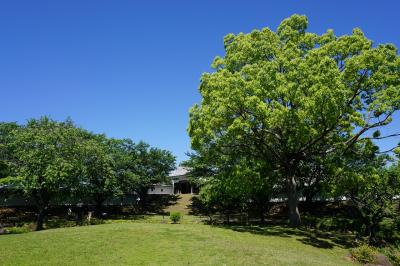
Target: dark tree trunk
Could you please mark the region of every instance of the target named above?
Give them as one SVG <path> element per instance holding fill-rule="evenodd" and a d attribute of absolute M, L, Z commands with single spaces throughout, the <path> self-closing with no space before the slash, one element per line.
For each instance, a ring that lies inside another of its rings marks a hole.
<path fill-rule="evenodd" d="M 44 229 L 43 224 L 44 226 L 44 220 L 46 216 L 47 207 L 45 206 L 41 206 L 40 205 L 38 214 L 37 216 L 36 231 L 39 231 Z"/>
<path fill-rule="evenodd" d="M 298 208 L 297 186 L 296 181 L 294 175 L 287 179 L 287 189 L 289 216 L 289 225 L 293 227 L 297 227 L 301 224 L 301 220 L 300 215 Z"/>
<path fill-rule="evenodd" d="M 44 222 L 47 212 L 48 206 L 50 201 L 50 197 L 48 191 L 43 188 L 39 189 L 39 191 L 38 189 L 34 195 L 38 209 L 38 212 L 36 226 L 36 230 L 39 231 L 44 229 Z"/>
<path fill-rule="evenodd" d="M 368 242 L 369 240 L 369 245 L 370 245 L 374 246 L 378 244 L 379 241 L 378 241 L 376 233 L 377 235 L 377 225 L 372 224 L 369 229 L 369 237 Z"/>
<path fill-rule="evenodd" d="M 103 210 L 102 208 L 104 201 L 102 198 L 98 198 L 97 200 L 96 198 L 95 205 L 95 213 L 98 218 L 101 218 L 102 216 L 102 210 Z"/>
<path fill-rule="evenodd" d="M 102 213 L 102 201 L 98 202 L 97 201 L 95 208 L 95 212 L 98 217 L 101 217 Z"/>
<path fill-rule="evenodd" d="M 139 205 L 141 212 L 145 213 L 145 212 L 149 211 L 148 208 L 147 204 L 148 202 L 148 188 L 146 187 L 142 187 L 137 190 L 137 193 L 140 199 L 139 204 Z"/>
<path fill-rule="evenodd" d="M 266 220 L 265 218 L 267 213 L 268 214 L 270 210 L 270 198 L 267 199 L 261 203 L 260 214 L 260 218 L 261 224 L 264 224 Z"/>
<path fill-rule="evenodd" d="M 82 225 L 83 223 L 83 211 L 82 207 L 77 207 L 76 210 L 76 224 L 78 225 Z"/>
<path fill-rule="evenodd" d="M 265 223 L 265 219 L 264 212 L 265 211 L 261 210 L 260 215 L 260 223 L 263 224 Z"/>
<path fill-rule="evenodd" d="M 375 246 L 381 244 L 378 236 L 377 235 L 377 234 L 379 230 L 379 225 L 382 220 L 382 217 L 378 216 L 374 216 L 376 217 L 373 217 L 368 229 L 369 233 L 369 244 Z"/>
<path fill-rule="evenodd" d="M 314 193 L 309 192 L 304 194 L 305 200 L 305 207 L 308 212 L 311 212 L 312 211 L 313 203 Z"/>

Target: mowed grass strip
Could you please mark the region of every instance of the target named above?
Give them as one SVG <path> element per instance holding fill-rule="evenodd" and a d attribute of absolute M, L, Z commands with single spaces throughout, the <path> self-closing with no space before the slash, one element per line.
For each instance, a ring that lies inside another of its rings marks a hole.
<path fill-rule="evenodd" d="M 329 248 L 316 247 L 302 242 L 302 238 L 296 235 L 262 235 L 245 232 L 239 232 L 225 228 L 221 228 L 200 224 L 175 224 L 135 223 L 127 222 L 89 226 L 55 229 L 16 235 L 6 235 L 0 236 L 0 265 L 353 265 L 345 258 L 348 253 L 346 249 L 336 245 Z"/>

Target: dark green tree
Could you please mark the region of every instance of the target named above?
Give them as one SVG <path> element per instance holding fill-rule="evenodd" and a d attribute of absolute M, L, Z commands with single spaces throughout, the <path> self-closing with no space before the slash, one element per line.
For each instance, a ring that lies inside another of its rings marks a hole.
<path fill-rule="evenodd" d="M 384 218 L 395 218 L 399 215 L 399 211 L 396 207 L 397 198 L 400 194 L 400 174 L 399 167 L 393 162 L 393 158 L 385 154 L 380 154 L 377 146 L 373 145 L 371 141 L 368 140 L 354 147 L 345 158 L 342 158 L 342 165 L 338 165 L 336 175 L 334 182 L 333 190 L 337 195 L 346 197 L 358 211 L 358 218 L 359 222 L 362 226 L 359 227 L 359 233 L 363 236 L 367 236 L 370 244 L 375 245 L 380 244 L 382 240 L 377 236 L 380 229 L 380 225 Z"/>
<path fill-rule="evenodd" d="M 81 172 L 76 186 L 75 195 L 81 199 L 88 198 L 95 203 L 95 212 L 100 218 L 102 211 L 102 207 L 104 202 L 114 196 L 122 195 L 122 187 L 117 178 L 115 171 L 115 163 L 111 155 L 108 151 L 107 138 L 103 135 L 96 135 L 90 134 L 81 144 L 79 160 Z"/>
<path fill-rule="evenodd" d="M 148 144 L 143 142 L 135 143 L 129 139 L 125 139 L 119 140 L 113 139 L 109 141 L 109 149 L 114 162 L 114 169 L 121 191 L 125 194 L 130 194 L 135 193 L 139 196 L 141 205 L 145 208 L 147 201 L 147 191 L 153 184 L 164 182 L 169 182 L 168 177 L 169 172 L 175 168 L 175 158 L 171 152 L 157 148 L 152 147 Z"/>
<path fill-rule="evenodd" d="M 12 175 L 12 169 L 11 169 L 13 158 L 13 153 L 12 148 L 10 144 L 13 140 L 13 131 L 19 129 L 19 125 L 17 123 L 13 122 L 8 123 L 6 122 L 1 122 L 0 125 L 0 179 Z"/>
<path fill-rule="evenodd" d="M 8 144 L 13 153 L 13 167 L 17 175 L 7 178 L 7 183 L 21 190 L 29 198 L 33 198 L 38 209 L 37 224 L 37 230 L 43 229 L 43 224 L 47 209 L 51 201 L 59 199 L 68 195 L 70 186 L 76 183 L 75 179 L 78 175 L 79 156 L 78 157 L 81 140 L 81 130 L 75 127 L 72 121 L 57 122 L 46 117 L 28 120 L 27 124 L 12 132 L 12 142 Z"/>

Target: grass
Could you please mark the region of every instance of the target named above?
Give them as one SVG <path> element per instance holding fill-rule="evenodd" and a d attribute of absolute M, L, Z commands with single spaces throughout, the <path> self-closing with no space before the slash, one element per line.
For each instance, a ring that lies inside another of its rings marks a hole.
<path fill-rule="evenodd" d="M 179 212 L 183 214 L 188 214 L 190 210 L 189 206 L 191 203 L 191 198 L 194 196 L 190 194 L 182 194 L 177 197 L 179 197 L 176 203 L 167 207 L 167 208 L 163 211 L 172 213 L 173 212 Z"/>
<path fill-rule="evenodd" d="M 219 227 L 204 225 L 189 217 L 184 215 L 182 224 L 172 224 L 162 223 L 162 218 L 155 216 L 145 220 L 121 221 L 98 225 L 53 229 L 22 234 L 0 236 L 0 265 L 353 265 L 346 258 L 348 250 L 333 238 L 311 234 L 278 226 L 268 227 Z M 318 241 L 322 241 L 326 245 L 319 245 Z"/>

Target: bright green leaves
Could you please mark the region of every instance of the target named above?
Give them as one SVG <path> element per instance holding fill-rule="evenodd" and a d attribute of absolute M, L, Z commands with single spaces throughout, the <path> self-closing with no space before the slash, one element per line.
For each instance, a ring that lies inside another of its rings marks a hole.
<path fill-rule="evenodd" d="M 24 193 L 26 198 L 33 199 L 39 210 L 37 225 L 37 229 L 42 229 L 44 216 L 49 204 L 63 201 L 95 203 L 98 213 L 103 202 L 113 196 L 118 196 L 135 192 L 140 193 L 147 190 L 152 184 L 167 181 L 168 174 L 175 166 L 175 157 L 168 151 L 154 148 L 143 142 L 135 143 L 129 139 L 121 140 L 108 139 L 105 135 L 97 135 L 75 126 L 70 119 L 60 123 L 47 117 L 43 117 L 39 119 L 30 119 L 26 125 L 21 126 L 11 123 L 0 123 L 0 186 L 10 192 Z"/>
<path fill-rule="evenodd" d="M 366 158 L 372 159 L 378 148 L 368 138 L 373 131 L 392 122 L 392 115 L 400 108 L 400 59 L 394 45 L 384 45 L 372 46 L 372 41 L 366 38 L 360 29 L 354 29 L 351 35 L 335 36 L 332 29 L 321 35 L 307 32 L 308 21 L 305 16 L 295 15 L 282 21 L 276 32 L 266 28 L 246 34 L 229 34 L 224 38 L 225 56 L 214 59 L 213 66 L 216 71 L 203 74 L 199 90 L 202 96 L 202 102 L 190 110 L 189 134 L 192 146 L 199 156 L 217 169 L 227 174 L 223 184 L 230 184 L 230 177 L 238 176 L 243 179 L 240 183 L 249 178 L 243 169 L 250 169 L 266 180 L 278 176 L 281 180 L 276 182 L 278 186 L 289 184 L 288 179 L 301 182 L 304 165 L 319 165 L 328 157 L 336 158 L 337 162 L 359 142 L 364 145 Z M 373 182 L 381 173 L 372 173 L 367 176 L 360 171 L 349 174 L 350 179 L 356 183 L 363 179 L 372 178 Z M 336 162 L 331 164 L 332 172 L 347 172 Z M 295 184 L 288 187 L 292 198 L 296 198 Z M 263 162 L 264 168 L 248 167 L 250 163 L 257 164 Z M 290 208 L 293 214 L 297 204 L 292 204 Z M 386 138 L 375 133 L 374 138 Z M 244 171 L 237 174 L 238 167 Z M 370 168 L 361 170 L 369 173 Z"/>
<path fill-rule="evenodd" d="M 224 40 L 226 56 L 215 58 L 213 65 L 216 71 L 202 75 L 200 90 L 203 98 L 201 104 L 191 109 L 189 133 L 191 137 L 193 148 L 200 149 L 202 145 L 216 148 L 253 146 L 260 142 L 285 157 L 297 156 L 299 151 L 311 150 L 312 146 L 323 142 L 341 141 L 343 145 L 351 137 L 357 138 L 355 129 L 367 130 L 390 123 L 392 113 L 399 109 L 400 97 L 400 66 L 395 47 L 383 44 L 373 49 L 371 41 L 366 38 L 360 29 L 354 29 L 351 35 L 336 37 L 331 29 L 321 36 L 306 32 L 308 23 L 306 16 L 294 15 L 281 23 L 276 33 L 266 28 L 262 30 L 255 30 L 248 34 L 227 35 Z M 335 147 L 343 146 L 338 142 Z M 285 141 L 276 142 L 278 138 Z"/>
<path fill-rule="evenodd" d="M 22 190 L 32 197 L 39 190 L 45 190 L 49 194 L 59 192 L 60 187 L 67 187 L 75 183 L 71 180 L 77 176 L 76 167 L 78 163 L 76 143 L 80 143 L 82 134 L 80 130 L 72 125 L 71 121 L 59 122 L 53 121 L 46 117 L 36 120 L 29 120 L 27 125 L 13 132 L 13 140 L 10 144 L 13 150 L 14 154 L 15 169 L 18 176 L 22 178 L 20 184 Z"/>
<path fill-rule="evenodd" d="M 298 15 L 294 15 L 289 18 L 283 20 L 279 26 L 277 30 L 277 33 L 283 42 L 291 41 L 295 41 L 297 42 L 301 37 L 301 35 L 304 35 L 306 30 L 308 26 L 308 20 L 306 16 Z"/>
<path fill-rule="evenodd" d="M 225 68 L 231 72 L 238 71 L 247 65 L 255 64 L 263 60 L 272 60 L 276 55 L 277 49 L 277 45 L 279 41 L 278 36 L 273 32 L 267 28 L 265 28 L 261 31 L 255 30 L 249 34 L 245 34 L 241 33 L 235 36 L 236 35 L 229 34 L 225 39 L 225 48 L 226 54 L 223 60 Z"/>

